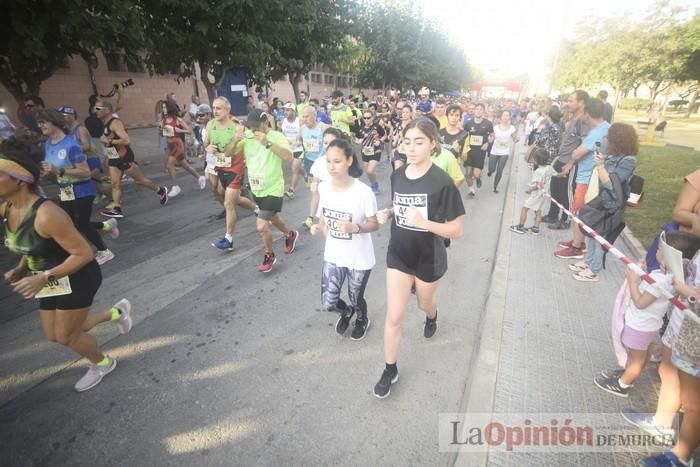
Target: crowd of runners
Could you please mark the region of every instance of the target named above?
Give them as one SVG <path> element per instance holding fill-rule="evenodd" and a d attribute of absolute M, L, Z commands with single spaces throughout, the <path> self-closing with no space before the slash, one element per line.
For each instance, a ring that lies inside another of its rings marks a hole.
<path fill-rule="evenodd" d="M 580 260 L 569 265 L 574 280 L 598 282 L 605 251 L 581 231 L 549 197 L 581 217 L 593 198 L 619 204 L 620 217 L 637 161 L 636 131 L 623 123 L 610 124 L 610 107 L 603 92 L 595 99 L 583 91 L 573 92 L 566 102 L 503 99 L 482 101 L 431 95 L 426 89 L 413 99 L 377 95 L 372 101 L 335 91 L 326 102 L 301 93 L 300 102 L 265 101 L 250 105 L 245 120 L 231 115 L 231 103 L 221 96 L 208 105 L 194 100 L 183 112 L 170 94 L 155 107 L 164 165 L 170 180 L 170 189 L 144 177 L 137 162 L 126 127 L 118 115 L 119 105 L 97 96 L 90 99 L 90 113 L 82 125 L 73 105 L 52 109 L 38 108 L 28 116 L 38 139 L 10 138 L 0 145 L 0 207 L 5 225 L 6 246 L 20 257 L 19 264 L 4 276 L 24 298 L 38 297 L 42 325 L 47 338 L 67 346 L 93 363 L 74 388 L 79 391 L 91 389 L 116 367 L 116 361 L 102 353 L 88 331 L 101 322 L 114 322 L 123 334 L 132 328 L 132 304 L 125 298 L 103 313 L 88 313 L 101 282 L 100 265 L 115 258 L 100 235 L 120 236 L 118 220 L 126 216 L 121 186 L 126 177 L 155 194 L 161 207 L 184 192 L 177 179 L 177 166 L 193 176 L 196 189 L 210 188 L 214 201 L 222 206 L 223 236 L 212 241 L 212 246 L 225 253 L 234 249 L 239 207 L 252 211 L 264 250 L 258 271 L 268 274 L 278 260 L 273 248 L 272 227 L 284 234 L 283 254 L 294 253 L 299 235 L 293 224 L 325 238 L 321 291 L 323 308 L 339 313 L 334 332 L 357 341 L 364 339 L 372 323 L 364 295 L 376 260 L 371 233 L 391 223 L 387 257 L 387 307 L 384 326 L 384 367 L 372 393 L 385 399 L 400 376 L 397 365 L 402 322 L 412 293 L 425 316 L 423 337 L 432 339 L 438 328 L 437 286 L 447 270 L 449 241 L 461 237 L 465 207 L 459 188 L 466 181 L 466 199 L 498 195 L 506 164 L 521 144 L 532 169 L 532 181 L 518 223 L 511 227 L 513 233 L 539 235 L 542 222 L 556 230 L 571 229 L 571 241 L 562 242 L 554 253 L 559 258 Z M 621 340 L 629 352 L 628 369 L 603 372 L 594 383 L 609 392 L 626 395 L 644 363 L 653 333 L 644 325 L 642 330 L 631 328 Z M 283 204 L 306 186 L 311 195 L 308 217 L 291 220 L 282 218 Z M 638 278 L 629 275 L 634 306 L 641 310 L 662 299 L 651 289 L 640 288 Z M 390 187 L 380 186 L 376 169 L 384 162 L 392 168 Z M 40 184 L 55 183 L 59 190 L 60 203 L 48 202 Z M 392 193 L 389 207 L 379 207 L 375 196 L 385 191 Z M 92 221 L 92 209 L 110 197 L 109 203 L 98 212 L 105 220 Z M 620 233 L 613 228 L 604 232 L 611 242 Z M 685 254 L 691 260 L 696 252 L 686 244 Z M 347 301 L 340 297 L 343 284 L 347 282 Z M 534 211 L 534 222 L 526 227 L 529 210 Z M 488 179 L 489 190 L 481 190 Z"/>

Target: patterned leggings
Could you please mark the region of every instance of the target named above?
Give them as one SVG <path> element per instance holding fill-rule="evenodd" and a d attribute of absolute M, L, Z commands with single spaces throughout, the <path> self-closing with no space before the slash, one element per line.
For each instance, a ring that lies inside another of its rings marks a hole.
<path fill-rule="evenodd" d="M 342 312 L 347 309 L 347 305 L 340 297 L 341 288 L 347 277 L 348 285 L 348 295 L 351 307 L 355 309 L 360 316 L 366 317 L 367 309 L 367 304 L 364 298 L 364 294 L 371 270 L 354 270 L 347 268 L 338 266 L 332 263 L 324 261 L 323 266 L 321 284 L 321 298 L 323 306 L 329 311 L 337 310 Z"/>

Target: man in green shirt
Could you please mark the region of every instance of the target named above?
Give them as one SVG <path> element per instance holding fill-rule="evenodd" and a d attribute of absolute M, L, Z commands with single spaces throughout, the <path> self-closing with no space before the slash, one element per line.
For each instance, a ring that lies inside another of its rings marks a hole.
<path fill-rule="evenodd" d="M 342 102 L 343 93 L 339 90 L 337 90 L 332 93 L 331 100 L 332 108 L 331 113 L 331 117 L 333 124 L 333 126 L 341 130 L 345 135 L 350 135 L 350 130 L 349 125 L 354 123 L 355 119 L 351 108 Z"/>
<path fill-rule="evenodd" d="M 282 133 L 270 129 L 267 113 L 259 109 L 254 109 L 249 112 L 247 120 L 244 124 L 248 129 L 244 133 L 241 138 L 237 134 L 238 141 L 235 152 L 242 151 L 245 158 L 249 183 L 254 200 L 259 207 L 257 222 L 257 229 L 261 236 L 265 247 L 263 262 L 258 267 L 259 271 L 268 273 L 276 262 L 276 258 L 272 249 L 272 236 L 269 225 L 271 223 L 285 235 L 285 246 L 283 250 L 286 255 L 293 252 L 299 235 L 298 231 L 289 229 L 280 214 L 283 202 L 284 186 L 284 178 L 282 168 L 282 160 L 292 161 L 293 157 L 288 140 Z"/>
<path fill-rule="evenodd" d="M 301 118 L 304 114 L 304 110 L 309 104 L 307 92 L 303 90 L 299 92 L 299 102 L 296 107 L 297 115 Z"/>

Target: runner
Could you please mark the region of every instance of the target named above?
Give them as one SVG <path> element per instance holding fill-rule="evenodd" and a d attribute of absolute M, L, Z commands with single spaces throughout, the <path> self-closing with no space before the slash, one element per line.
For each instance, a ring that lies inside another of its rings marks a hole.
<path fill-rule="evenodd" d="M 343 134 L 339 129 L 332 127 L 328 127 L 324 130 L 322 139 L 323 145 L 323 154 L 315 160 L 311 167 L 310 172 L 312 179 L 310 190 L 312 195 L 310 203 L 310 212 L 304 224 L 306 226 L 309 218 L 311 218 L 311 224 L 313 224 L 313 217 L 315 217 L 318 211 L 319 196 L 318 189 L 320 183 L 330 178 L 326 165 L 325 152 L 332 141 L 338 138 L 344 138 Z"/>
<path fill-rule="evenodd" d="M 332 108 L 330 113 L 334 127 L 338 128 L 346 135 L 350 135 L 350 126 L 355 120 L 352 110 L 349 106 L 345 105 L 342 101 L 343 94 L 342 91 L 337 90 L 332 93 L 331 103 Z"/>
<path fill-rule="evenodd" d="M 3 216 L 5 244 L 9 250 L 21 257 L 17 266 L 3 275 L 14 290 L 26 299 L 39 298 L 40 318 L 47 339 L 68 347 L 91 362 L 88 372 L 75 384 L 75 389 L 80 392 L 93 388 L 116 367 L 116 361 L 101 352 L 95 339 L 86 332 L 101 322 L 114 321 L 122 334 L 129 332 L 132 326 L 131 303 L 123 298 L 108 311 L 90 314 L 89 310 L 102 279 L 100 268 L 94 259 L 91 248 L 64 211 L 38 194 L 39 165 L 36 161 L 42 159 L 35 145 L 12 138 L 0 144 L 0 198 L 0 211 Z"/>
<path fill-rule="evenodd" d="M 167 164 L 167 168 L 172 184 L 172 186 L 168 194 L 169 198 L 178 196 L 182 191 L 180 187 L 177 183 L 176 166 L 180 166 L 197 180 L 201 191 L 206 187 L 206 179 L 202 174 L 201 176 L 190 166 L 185 157 L 185 146 L 180 135 L 185 134 L 192 134 L 192 130 L 189 126 L 182 118 L 178 116 L 177 108 L 174 102 L 166 100 L 165 105 L 166 111 L 161 122 L 161 128 L 163 136 L 167 138 L 168 155 Z"/>
<path fill-rule="evenodd" d="M 356 144 L 360 145 L 365 170 L 371 186 L 372 190 L 375 195 L 380 193 L 379 186 L 376 176 L 376 167 L 381 159 L 382 151 L 382 139 L 385 134 L 384 129 L 374 122 L 374 115 L 370 109 L 363 112 L 363 124 L 354 135 Z"/>
<path fill-rule="evenodd" d="M 236 148 L 236 135 L 244 130 L 242 125 L 232 120 L 229 113 L 231 108 L 230 102 L 224 97 L 218 97 L 213 102 L 213 109 L 214 119 L 209 122 L 206 129 L 204 143 L 207 154 L 208 171 L 210 160 L 218 180 L 216 184 L 211 185 L 216 187 L 215 197 L 225 208 L 226 232 L 223 238 L 211 244 L 216 248 L 223 251 L 233 251 L 233 235 L 237 219 L 236 204 L 255 212 L 256 206 L 252 201 L 245 197 L 241 196 L 246 167 L 245 159 L 240 149 Z"/>
<path fill-rule="evenodd" d="M 377 218 L 380 224 L 385 224 L 393 213 L 393 219 L 387 255 L 387 311 L 384 333 L 384 354 L 386 366 L 380 379 L 374 388 L 374 396 L 385 399 L 390 393 L 391 385 L 398 381 L 397 359 L 401 333 L 401 328 L 412 286 L 415 281 L 418 306 L 426 315 L 424 337 L 431 338 L 437 330 L 437 306 L 435 294 L 440 280 L 447 270 L 446 250 L 443 242 L 438 238 L 458 238 L 463 234 L 462 217 L 465 212 L 459 193 L 450 177 L 431 162 L 431 155 L 440 149 L 440 139 L 436 126 L 425 118 L 419 118 L 409 123 L 404 131 L 406 150 L 409 164 L 398 169 L 392 175 L 393 208 L 378 211 Z"/>
<path fill-rule="evenodd" d="M 117 221 L 113 219 L 107 222 L 90 223 L 91 212 L 96 191 L 90 178 L 90 170 L 84 154 L 76 140 L 64 133 L 65 121 L 62 114 L 54 109 L 46 109 L 37 113 L 37 121 L 42 134 L 48 138 L 44 144 L 45 156 L 43 177 L 49 177 L 58 183 L 60 194 L 60 205 L 73 221 L 77 229 L 95 246 L 98 251 L 96 259 L 102 265 L 116 256 L 108 249 L 98 232 L 112 230 L 118 235 Z"/>
<path fill-rule="evenodd" d="M 469 194 L 472 198 L 475 196 L 474 181 L 476 178 L 476 184 L 477 188 L 481 188 L 481 172 L 484 166 L 486 154 L 489 144 L 493 142 L 493 126 L 491 122 L 483 118 L 484 110 L 484 104 L 478 103 L 475 108 L 475 114 L 474 119 L 469 121 L 465 126 L 465 130 L 469 132 L 469 151 L 465 164 Z"/>
<path fill-rule="evenodd" d="M 371 323 L 367 315 L 367 303 L 363 295 L 375 262 L 374 249 L 370 232 L 378 230 L 376 198 L 368 186 L 358 180 L 361 170 L 350 143 L 343 139 L 337 139 L 330 143 L 325 156 L 330 177 L 330 181 L 319 186 L 320 197 L 319 212 L 320 223 L 310 227 L 313 236 L 322 230 L 326 239 L 322 274 L 321 295 L 323 306 L 329 311 L 338 311 L 340 315 L 335 326 L 335 333 L 341 336 L 346 332 L 353 314 L 357 313 L 351 336 L 352 340 L 358 341 L 364 338 Z M 350 307 L 340 298 L 341 288 L 347 276 Z"/>
<path fill-rule="evenodd" d="M 303 119 L 304 123 L 302 130 L 302 141 L 304 149 L 304 156 L 303 160 L 305 172 L 309 178 L 313 178 L 311 171 L 316 160 L 320 158 L 324 151 L 323 140 L 323 133 L 329 126 L 317 121 L 317 113 L 314 106 L 310 105 L 304 109 Z M 303 224 L 309 230 L 313 222 L 313 217 L 315 214 L 314 207 L 318 202 L 318 195 L 312 189 L 312 201 L 311 206 L 312 210 Z M 313 180 L 309 181 L 313 184 Z"/>
<path fill-rule="evenodd" d="M 287 102 L 284 107 L 285 109 L 285 119 L 282 120 L 280 129 L 288 141 L 292 149 L 293 158 L 292 165 L 292 170 L 291 183 L 289 188 L 284 194 L 284 196 L 291 199 L 294 198 L 296 186 L 298 181 L 299 175 L 302 169 L 302 159 L 304 151 L 301 138 L 301 128 L 302 124 L 301 119 L 297 118 L 295 107 L 291 102 Z"/>
<path fill-rule="evenodd" d="M 447 124 L 440 132 L 443 147 L 447 149 L 453 154 L 456 159 L 466 160 L 468 149 L 467 141 L 468 133 L 462 129 L 462 109 L 459 105 L 453 104 L 448 106 L 446 112 Z"/>
<path fill-rule="evenodd" d="M 157 194 L 161 205 L 165 205 L 168 200 L 167 189 L 163 186 L 159 186 L 149 179 L 145 178 L 135 160 L 134 154 L 130 146 L 130 139 L 122 121 L 112 115 L 113 109 L 111 104 L 106 101 L 98 101 L 95 106 L 96 115 L 102 120 L 105 126 L 101 141 L 104 145 L 109 159 L 108 163 L 112 187 L 113 208 L 101 211 L 102 215 L 113 218 L 123 218 L 124 214 L 121 206 L 122 184 L 122 176 L 125 172 L 132 177 L 137 184 L 153 191 Z"/>
<path fill-rule="evenodd" d="M 502 177 L 503 171 L 508 160 L 508 157 L 513 150 L 514 146 L 519 140 L 516 129 L 510 122 L 510 111 L 504 110 L 501 114 L 500 123 L 494 127 L 494 139 L 493 146 L 489 155 L 489 160 L 487 176 L 490 176 L 495 173 L 493 193 L 498 193 L 498 185 Z"/>
<path fill-rule="evenodd" d="M 292 161 L 293 157 L 288 141 L 282 133 L 269 130 L 269 125 L 266 113 L 254 108 L 249 114 L 245 124 L 253 133 L 247 132 L 244 138 L 242 128 L 237 129 L 236 140 L 236 152 L 242 150 L 248 170 L 248 177 L 254 199 L 259 208 L 257 223 L 257 229 L 261 236 L 264 244 L 265 250 L 263 261 L 258 267 L 259 272 L 269 272 L 277 261 L 272 248 L 272 234 L 269 226 L 270 222 L 285 235 L 285 246 L 283 250 L 286 255 L 294 252 L 299 233 L 295 230 L 289 229 L 280 214 L 282 208 L 284 191 L 284 181 L 282 169 L 282 160 L 288 160 Z"/>
<path fill-rule="evenodd" d="M 309 97 L 306 91 L 301 90 L 300 92 L 299 90 L 299 102 L 296 106 L 296 111 L 297 115 L 303 117 L 305 108 L 309 105 L 310 105 L 309 101 Z"/>
<path fill-rule="evenodd" d="M 438 120 L 440 125 L 439 128 L 441 130 L 445 129 L 447 125 L 447 116 L 446 111 L 447 107 L 447 103 L 446 99 L 441 97 L 436 100 L 435 106 L 433 112 L 434 117 Z"/>
<path fill-rule="evenodd" d="M 392 138 L 393 154 L 391 162 L 392 162 L 392 170 L 396 170 L 406 164 L 406 153 L 403 141 L 403 130 L 410 122 L 413 118 L 413 112 L 410 105 L 405 105 L 401 110 L 399 115 L 400 119 L 394 128 L 394 132 Z"/>

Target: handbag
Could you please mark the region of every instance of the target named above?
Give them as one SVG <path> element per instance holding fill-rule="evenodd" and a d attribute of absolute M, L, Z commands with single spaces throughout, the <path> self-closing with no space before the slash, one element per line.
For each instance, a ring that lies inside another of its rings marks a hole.
<path fill-rule="evenodd" d="M 692 297 L 688 301 L 689 306 L 683 317 L 679 331 L 673 341 L 673 351 L 679 355 L 683 359 L 690 362 L 700 362 L 700 303 Z"/>

